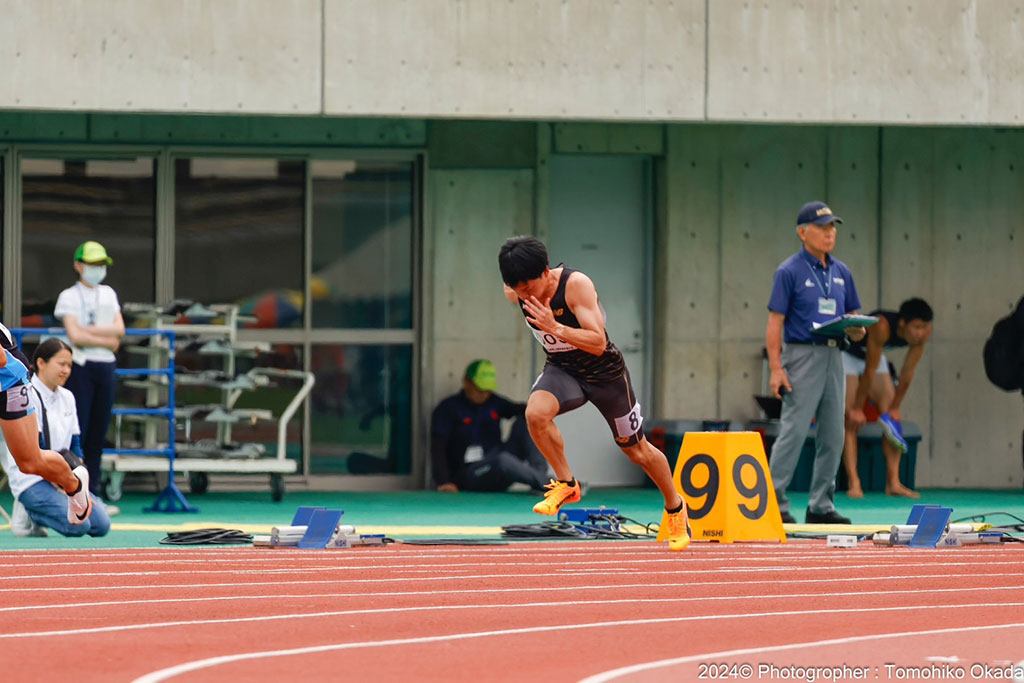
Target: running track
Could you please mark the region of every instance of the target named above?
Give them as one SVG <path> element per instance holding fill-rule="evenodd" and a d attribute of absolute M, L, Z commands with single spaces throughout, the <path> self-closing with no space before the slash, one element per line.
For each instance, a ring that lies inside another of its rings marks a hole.
<path fill-rule="evenodd" d="M 0 660 L 5 681 L 272 681 L 291 680 L 422 681 L 581 681 L 807 680 L 806 676 L 758 673 L 758 665 L 865 667 L 866 680 L 910 680 L 904 668 L 968 667 L 964 680 L 972 680 L 971 663 L 1004 668 L 1024 661 L 1024 545 L 927 550 L 861 545 L 854 549 L 829 549 L 822 543 L 699 545 L 677 555 L 651 542 L 598 542 L 594 541 L 478 546 L 397 546 L 329 551 L 239 547 L 0 552 Z M 700 677 L 708 663 L 750 664 L 754 670 L 726 669 L 733 676 Z"/>

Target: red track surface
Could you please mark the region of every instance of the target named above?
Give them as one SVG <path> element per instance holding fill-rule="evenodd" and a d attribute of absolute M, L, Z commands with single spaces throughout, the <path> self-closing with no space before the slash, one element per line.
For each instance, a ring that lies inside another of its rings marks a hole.
<path fill-rule="evenodd" d="M 1024 545 L 927 550 L 860 545 L 857 549 L 829 549 L 822 543 L 698 545 L 678 555 L 650 542 L 568 542 L 483 547 L 398 545 L 374 549 L 319 551 L 240 548 L 0 552 L 0 657 L 3 681 L 153 681 L 296 680 L 461 681 L 614 680 L 618 681 L 811 680 L 793 666 L 866 667 L 866 680 L 925 680 L 907 675 L 907 666 L 931 670 L 928 680 L 954 680 L 954 667 L 966 667 L 964 680 L 975 680 L 969 667 L 977 662 L 995 669 L 1024 661 Z M 750 664 L 754 669 L 711 669 L 710 663 Z M 634 673 L 614 671 L 622 667 L 640 667 Z M 774 664 L 781 672 L 757 668 Z"/>

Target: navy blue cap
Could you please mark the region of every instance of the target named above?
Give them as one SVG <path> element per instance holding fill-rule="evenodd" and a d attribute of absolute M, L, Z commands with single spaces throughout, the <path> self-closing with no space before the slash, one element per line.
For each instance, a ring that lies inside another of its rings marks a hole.
<path fill-rule="evenodd" d="M 824 202 L 819 201 L 816 201 L 805 204 L 801 209 L 797 218 L 797 226 L 811 223 L 822 226 L 833 222 L 838 224 L 843 222 L 842 219 L 834 215 L 832 211 Z"/>

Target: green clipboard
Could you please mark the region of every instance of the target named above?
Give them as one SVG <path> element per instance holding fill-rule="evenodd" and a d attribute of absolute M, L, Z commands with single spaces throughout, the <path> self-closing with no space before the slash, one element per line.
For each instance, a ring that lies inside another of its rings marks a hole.
<path fill-rule="evenodd" d="M 813 334 L 825 336 L 844 336 L 846 328 L 853 327 L 867 327 L 877 323 L 879 319 L 873 316 L 847 314 L 827 321 L 823 323 L 813 323 L 811 331 Z"/>

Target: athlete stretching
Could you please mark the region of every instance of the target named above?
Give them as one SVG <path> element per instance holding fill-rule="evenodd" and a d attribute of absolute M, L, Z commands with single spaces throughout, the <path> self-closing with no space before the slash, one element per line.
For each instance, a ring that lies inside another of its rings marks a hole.
<path fill-rule="evenodd" d="M 630 459 L 642 468 L 658 487 L 665 499 L 670 550 L 682 550 L 689 545 L 686 505 L 674 487 L 668 462 L 663 453 L 646 440 L 641 430 L 643 420 L 622 355 L 609 339 L 604 325 L 605 317 L 593 282 L 583 273 L 561 265 L 549 269 L 546 246 L 535 237 L 521 236 L 508 239 L 499 250 L 499 262 L 506 297 L 520 307 L 533 334 L 545 349 L 547 358 L 543 371 L 532 387 L 526 410 L 529 433 L 557 476 L 547 486 L 544 500 L 533 506 L 536 513 L 555 516 L 563 504 L 581 500 L 581 489 L 566 460 L 562 435 L 554 423 L 555 416 L 592 402 L 609 424 L 617 444 Z"/>
<path fill-rule="evenodd" d="M 6 327 L 0 324 L 0 425 L 6 445 L 22 473 L 38 475 L 64 490 L 69 496 L 68 521 L 73 524 L 82 524 L 89 516 L 92 509 L 92 502 L 88 494 L 88 473 L 81 459 L 69 450 L 61 453 L 40 448 L 38 424 L 29 401 L 27 377 L 27 368 L 30 364 L 13 339 Z"/>

